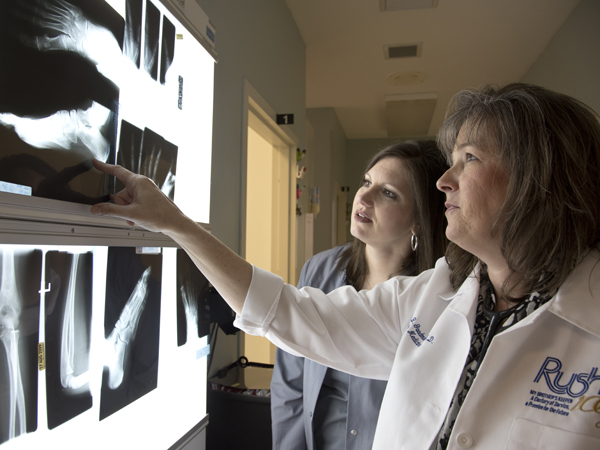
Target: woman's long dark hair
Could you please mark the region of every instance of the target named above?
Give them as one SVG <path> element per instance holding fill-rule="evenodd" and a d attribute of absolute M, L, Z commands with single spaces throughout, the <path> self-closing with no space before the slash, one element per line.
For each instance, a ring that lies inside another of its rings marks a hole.
<path fill-rule="evenodd" d="M 443 256 L 447 245 L 447 240 L 445 236 L 446 222 L 444 211 L 445 195 L 436 188 L 436 182 L 446 170 L 448 166 L 444 156 L 437 147 L 435 141 L 406 141 L 389 146 L 377 153 L 369 162 L 364 173 L 365 174 L 380 161 L 386 158 L 398 158 L 403 162 L 411 189 L 413 200 L 413 210 L 415 222 L 420 226 L 417 249 L 412 253 L 410 258 L 402 262 L 390 276 L 398 275 L 413 266 L 416 270 L 416 274 L 433 267 L 437 259 Z M 341 254 L 337 264 L 340 271 L 345 269 L 348 282 L 357 289 L 361 289 L 368 273 L 368 267 L 365 251 L 366 244 L 358 239 L 354 239 L 353 243 Z"/>

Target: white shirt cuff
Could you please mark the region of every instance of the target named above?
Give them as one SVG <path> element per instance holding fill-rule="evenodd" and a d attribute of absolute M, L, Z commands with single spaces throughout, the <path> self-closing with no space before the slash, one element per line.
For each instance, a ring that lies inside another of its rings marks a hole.
<path fill-rule="evenodd" d="M 278 276 L 253 265 L 253 270 L 251 283 L 244 304 L 241 315 L 237 315 L 233 325 L 249 334 L 263 336 L 267 333 L 270 323 L 274 316 L 284 283 L 283 279 Z"/>

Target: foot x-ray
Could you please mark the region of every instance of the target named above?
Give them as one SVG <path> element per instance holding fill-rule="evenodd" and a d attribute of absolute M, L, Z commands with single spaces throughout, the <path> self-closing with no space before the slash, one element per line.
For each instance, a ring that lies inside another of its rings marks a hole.
<path fill-rule="evenodd" d="M 92 280 L 93 256 L 92 252 L 62 251 L 48 251 L 46 255 L 45 273 L 46 323 L 45 327 L 47 404 L 48 428 L 52 429 L 75 417 L 92 407 L 92 396 L 89 384 L 90 376 L 90 356 L 92 305 Z"/>
<path fill-rule="evenodd" d="M 110 247 L 108 253 L 105 317 L 104 369 L 101 388 L 100 415 L 101 420 L 121 409 L 157 387 L 162 265 L 162 255 L 136 254 L 135 248 Z"/>
<path fill-rule="evenodd" d="M 89 161 L 94 158 L 113 163 L 115 156 L 119 88 L 116 82 L 122 57 L 124 19 L 106 3 L 81 0 L 1 0 L 0 5 L 0 121 L 1 165 L 10 165 L 11 178 L 2 175 L 2 180 L 32 188 L 32 195 L 71 201 L 85 201 L 85 196 L 92 198 L 86 203 L 94 203 L 97 197 L 108 194 L 108 184 L 104 176 L 92 170 Z M 67 168 L 83 168 L 82 163 L 88 161 L 87 167 L 74 175 L 78 181 L 51 179 L 38 166 L 45 164 L 56 174 Z M 43 181 L 63 184 L 55 189 L 39 188 Z M 68 195 L 67 187 L 83 195 L 75 199 Z M 29 159 L 9 159 L 15 155 L 28 155 Z"/>
<path fill-rule="evenodd" d="M 177 249 L 177 322 L 178 346 L 181 346 L 200 337 L 206 336 L 209 332 L 210 322 L 205 316 L 208 311 L 208 306 L 209 282 L 198 269 L 184 250 Z"/>
<path fill-rule="evenodd" d="M 112 163 L 116 160 L 118 118 L 121 114 L 121 85 L 130 89 L 139 84 L 134 80 L 144 76 L 154 81 L 157 86 L 165 85 L 168 71 L 174 60 L 176 28 L 151 1 L 129 0 L 125 2 L 125 20 L 107 2 L 86 0 L 0 0 L 0 167 L 0 180 L 30 188 L 33 196 L 90 204 L 106 199 L 113 190 L 112 180 L 92 169 L 91 158 Z M 144 174 L 158 177 L 161 188 L 173 198 L 177 147 L 146 127 L 148 110 L 139 111 L 131 104 L 126 108 L 125 117 L 144 129 L 144 148 L 140 147 L 137 152 L 146 152 L 143 159 L 150 158 Z"/>
<path fill-rule="evenodd" d="M 16 250 L 9 246 L 5 246 L 0 249 L 1 258 L 0 301 L 0 384 L 0 443 L 1 443 L 37 429 L 37 384 L 38 380 L 37 355 L 37 346 L 39 339 L 39 323 L 42 252 L 37 250 L 28 251 Z"/>

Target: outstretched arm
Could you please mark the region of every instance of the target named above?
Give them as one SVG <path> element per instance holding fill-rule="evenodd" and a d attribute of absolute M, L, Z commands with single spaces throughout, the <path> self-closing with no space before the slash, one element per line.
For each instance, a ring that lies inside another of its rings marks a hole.
<path fill-rule="evenodd" d="M 235 311 L 240 315 L 252 277 L 252 266 L 245 261 L 199 225 L 183 214 L 171 200 L 148 178 L 131 172 L 119 166 L 114 166 L 95 160 L 94 165 L 97 169 L 114 176 L 124 183 L 125 188 L 112 197 L 114 203 L 100 203 L 91 208 L 92 214 L 124 218 L 131 226 L 138 225 L 150 231 L 161 232 L 170 237 L 182 247 L 200 270 Z"/>

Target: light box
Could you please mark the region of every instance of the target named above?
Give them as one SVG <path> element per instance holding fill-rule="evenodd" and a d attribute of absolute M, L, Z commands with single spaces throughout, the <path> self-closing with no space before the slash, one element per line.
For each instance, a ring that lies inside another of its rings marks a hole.
<path fill-rule="evenodd" d="M 91 168 L 92 158 L 122 165 L 149 177 L 189 216 L 209 229 L 215 29 L 195 1 L 155 0 L 9 0 L 0 2 L 0 284 L 0 449 L 58 448 L 75 449 L 92 447 L 170 449 L 187 433 L 206 425 L 206 399 L 207 323 L 203 314 L 210 285 L 180 248 L 164 235 L 130 227 L 121 219 L 90 215 L 90 207 L 121 188 L 115 180 Z"/>

